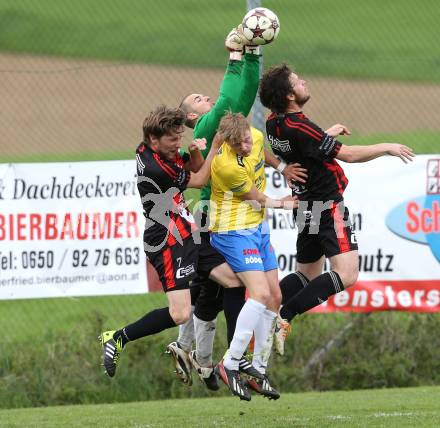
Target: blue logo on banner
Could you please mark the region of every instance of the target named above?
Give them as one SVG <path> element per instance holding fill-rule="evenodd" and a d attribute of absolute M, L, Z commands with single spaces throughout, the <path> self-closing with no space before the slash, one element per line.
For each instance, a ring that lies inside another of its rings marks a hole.
<path fill-rule="evenodd" d="M 392 232 L 406 239 L 422 244 L 428 245 L 436 259 L 440 262 L 440 159 L 433 159 L 428 161 L 427 170 L 427 195 L 413 198 L 393 208 L 388 214 L 386 218 L 386 225 Z"/>

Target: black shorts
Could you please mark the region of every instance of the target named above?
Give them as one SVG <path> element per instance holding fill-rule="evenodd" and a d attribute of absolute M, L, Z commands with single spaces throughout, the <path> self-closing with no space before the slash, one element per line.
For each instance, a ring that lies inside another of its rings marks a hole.
<path fill-rule="evenodd" d="M 155 268 L 159 276 L 164 291 L 166 292 L 175 290 L 188 289 L 190 281 L 196 277 L 198 265 L 198 248 L 195 244 L 191 236 L 183 240 L 183 246 L 177 242 L 172 246 L 165 246 L 160 251 L 153 253 L 146 252 L 147 257 Z"/>
<path fill-rule="evenodd" d="M 200 233 L 199 257 L 198 262 L 198 274 L 203 278 L 208 278 L 211 270 L 220 265 L 226 262 L 223 256 L 213 248 L 210 242 L 210 232 L 204 231 Z M 208 219 L 206 213 L 203 213 L 200 219 L 201 225 L 205 230 Z"/>
<path fill-rule="evenodd" d="M 200 288 L 201 290 L 200 284 L 199 282 L 200 278 L 198 275 L 195 279 L 190 282 L 189 286 L 191 297 L 191 305 L 194 306 L 195 306 L 197 300 L 200 294 Z"/>
<path fill-rule="evenodd" d="M 299 209 L 294 211 L 294 215 L 298 229 L 297 248 L 297 261 L 300 263 L 311 263 L 317 261 L 324 255 L 328 258 L 343 253 L 358 249 L 356 237 L 352 229 L 348 208 L 344 206 L 343 201 L 337 203 L 333 203 L 331 207 L 322 211 L 319 219 L 319 210 L 315 212 L 313 209 L 312 202 L 308 202 L 308 210 L 303 210 Z"/>
<path fill-rule="evenodd" d="M 223 288 L 217 283 L 209 278 L 211 270 L 220 265 L 226 262 L 223 256 L 213 248 L 210 242 L 210 233 L 206 231 L 209 219 L 206 212 L 195 212 L 195 216 L 199 230 L 198 252 L 199 252 L 197 277 L 191 282 L 191 302 L 195 307 L 194 314 L 200 319 L 204 321 L 210 321 L 216 318 L 217 314 L 223 309 Z"/>
<path fill-rule="evenodd" d="M 223 287 L 214 281 L 207 278 L 198 277 L 191 283 L 191 290 L 194 286 L 199 288 L 200 292 L 195 303 L 195 308 L 194 313 L 196 317 L 204 321 L 213 321 L 223 309 Z"/>
<path fill-rule="evenodd" d="M 220 265 L 226 262 L 223 256 L 217 250 L 213 248 L 210 242 L 210 236 L 209 232 L 201 232 L 201 242 L 199 246 L 198 273 L 202 278 L 208 278 L 211 270 Z"/>

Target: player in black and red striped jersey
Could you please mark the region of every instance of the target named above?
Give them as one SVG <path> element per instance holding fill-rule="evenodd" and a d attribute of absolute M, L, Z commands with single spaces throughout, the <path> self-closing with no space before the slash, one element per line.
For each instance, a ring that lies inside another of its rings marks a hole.
<path fill-rule="evenodd" d="M 193 236 L 196 226 L 184 200 L 183 191 L 188 187 L 199 188 L 207 184 L 210 174 L 210 164 L 222 141 L 218 136 L 214 137 L 211 148 L 205 161 L 200 151 L 205 148 L 206 140 L 197 138 L 188 147 L 190 154 L 180 154 L 184 129 L 185 113 L 179 109 L 171 109 L 161 106 L 151 113 L 145 120 L 143 126 L 144 141 L 137 147 L 136 154 L 138 180 L 137 184 L 143 206 L 146 221 L 144 235 L 144 250 L 150 261 L 157 271 L 170 306 L 149 312 L 139 320 L 116 331 L 104 331 L 100 338 L 103 348 L 103 364 L 106 372 L 110 377 L 114 376 L 121 352 L 126 343 L 184 323 L 188 320 L 191 310 L 191 301 L 189 283 L 198 274 L 223 282 L 227 282 L 231 286 L 240 286 L 239 281 L 222 257 L 216 258 L 214 248 L 203 248 L 199 257 L 199 247 Z M 190 367 L 189 361 L 183 361 L 187 356 L 178 346 L 172 349 L 177 371 Z M 190 369 L 178 375 L 190 382 Z"/>
<path fill-rule="evenodd" d="M 283 295 L 284 304 L 280 312 L 279 324 L 291 321 L 296 315 L 301 314 L 325 301 L 332 295 L 354 284 L 358 276 L 358 256 L 356 239 L 350 222 L 348 209 L 343 205 L 343 192 L 349 182 L 336 159 L 348 162 L 365 162 L 384 155 L 399 156 L 405 163 L 414 156 L 412 149 L 400 144 L 385 143 L 368 146 L 347 146 L 335 139 L 340 135 L 350 135 L 349 129 L 345 125 L 337 124 L 324 131 L 307 117 L 302 110 L 310 97 L 306 81 L 293 72 L 286 64 L 271 68 L 263 75 L 260 86 L 260 97 L 262 104 L 272 111 L 266 123 L 267 135 L 273 151 L 285 164 L 300 163 L 308 172 L 308 177 L 305 183 L 292 182 L 293 194 L 298 196 L 300 204 L 295 213 L 298 228 L 297 251 L 297 271 L 284 279 L 281 285 L 284 293 L 290 288 L 297 291 L 288 299 Z M 331 265 L 330 272 L 322 273 L 325 257 L 329 258 Z M 283 337 L 277 337 L 278 347 L 283 348 Z"/>

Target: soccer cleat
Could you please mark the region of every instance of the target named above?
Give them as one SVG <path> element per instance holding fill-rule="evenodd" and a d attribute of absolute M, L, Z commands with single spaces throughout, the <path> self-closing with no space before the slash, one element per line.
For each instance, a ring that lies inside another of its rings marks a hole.
<path fill-rule="evenodd" d="M 213 391 L 217 391 L 219 388 L 217 377 L 212 367 L 202 367 L 197 361 L 196 356 L 196 352 L 194 349 L 189 355 L 189 359 L 193 367 L 197 372 L 201 381 L 204 382 L 207 388 Z"/>
<path fill-rule="evenodd" d="M 275 348 L 276 352 L 280 355 L 284 355 L 284 348 L 287 337 L 291 331 L 291 327 L 288 321 L 280 317 L 280 315 L 277 315 L 274 335 L 274 339 Z"/>
<path fill-rule="evenodd" d="M 259 379 L 253 378 L 247 379 L 247 385 L 253 390 L 262 395 L 270 400 L 276 400 L 280 398 L 280 393 L 271 386 L 267 375 L 259 374 L 263 377 Z"/>
<path fill-rule="evenodd" d="M 245 374 L 250 377 L 253 377 L 258 379 L 262 378 L 263 375 L 247 360 L 245 356 L 244 356 L 240 359 L 239 364 L 239 372 Z"/>
<path fill-rule="evenodd" d="M 178 342 L 173 342 L 168 345 L 166 349 L 166 353 L 170 354 L 174 360 L 175 368 L 176 368 L 175 372 L 178 378 L 182 380 L 182 382 L 188 386 L 192 385 L 191 369 L 192 369 L 191 363 L 187 352 L 182 349 Z"/>
<path fill-rule="evenodd" d="M 113 336 L 116 331 L 107 331 L 102 333 L 99 337 L 99 339 L 103 348 L 103 360 L 102 364 L 105 368 L 105 372 L 109 377 L 113 377 L 115 374 L 116 368 L 119 361 L 119 356 L 123 349 L 122 342 L 121 338 L 115 341 Z"/>
<path fill-rule="evenodd" d="M 224 366 L 223 360 L 221 360 L 214 369 L 216 373 L 223 381 L 230 390 L 232 394 L 238 396 L 240 400 L 251 401 L 251 395 L 248 389 L 240 378 L 240 374 L 238 370 L 231 370 Z"/>

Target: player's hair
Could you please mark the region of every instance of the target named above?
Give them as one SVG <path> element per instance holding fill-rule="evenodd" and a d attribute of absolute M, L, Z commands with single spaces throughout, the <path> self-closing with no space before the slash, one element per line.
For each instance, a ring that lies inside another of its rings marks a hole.
<path fill-rule="evenodd" d="M 241 143 L 242 140 L 245 133 L 250 127 L 250 126 L 243 114 L 239 113 L 233 113 L 229 110 L 224 116 L 220 122 L 218 129 L 218 131 L 222 136 L 226 142 L 233 146 Z"/>
<path fill-rule="evenodd" d="M 180 109 L 184 112 L 185 116 L 185 120 L 184 124 L 188 127 L 194 130 L 197 119 L 195 119 L 191 120 L 187 118 L 188 113 L 192 113 L 193 111 L 190 107 L 189 103 L 186 100 L 190 94 L 187 94 L 182 100 L 180 104 L 179 105 L 179 109 Z"/>
<path fill-rule="evenodd" d="M 164 105 L 161 105 L 154 110 L 144 119 L 143 126 L 143 141 L 148 144 L 151 134 L 157 138 L 160 138 L 164 135 L 180 131 L 185 121 L 185 114 L 180 108 L 169 108 Z"/>
<path fill-rule="evenodd" d="M 293 71 L 284 63 L 282 64 L 271 68 L 264 73 L 261 80 L 259 92 L 261 103 L 265 107 L 276 113 L 285 113 L 288 107 L 289 100 L 287 98 L 288 95 L 292 94 L 293 89 L 289 79 L 291 74 Z"/>

